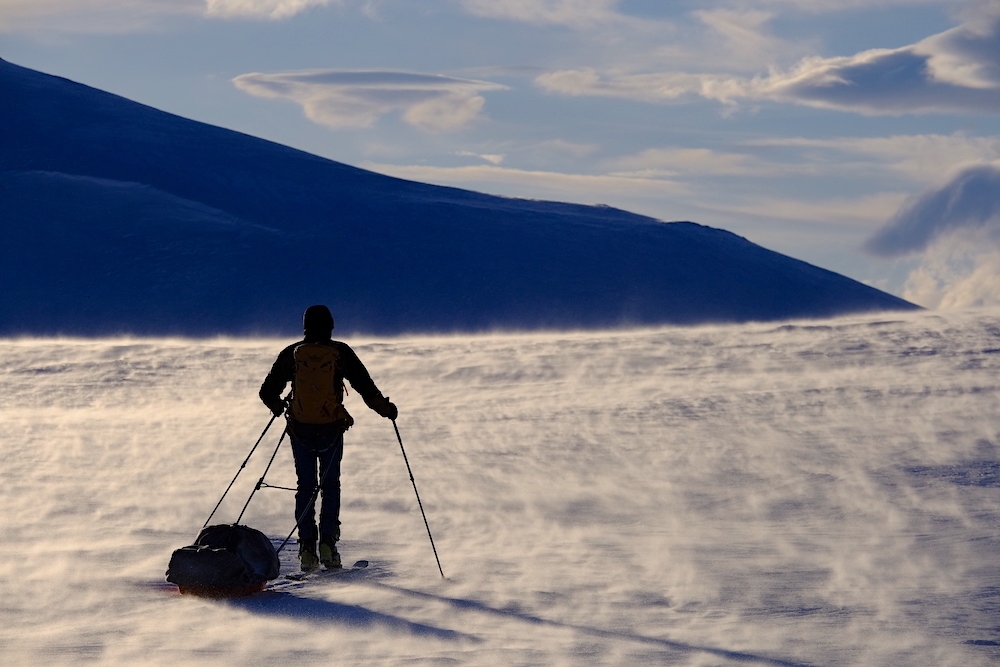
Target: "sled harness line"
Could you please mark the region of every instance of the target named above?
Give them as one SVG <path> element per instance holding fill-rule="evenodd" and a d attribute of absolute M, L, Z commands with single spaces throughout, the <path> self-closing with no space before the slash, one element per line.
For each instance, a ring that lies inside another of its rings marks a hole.
<path fill-rule="evenodd" d="M 282 433 L 267 465 L 264 471 L 247 500 L 234 525 L 238 525 L 256 492 L 265 485 L 264 480 L 268 472 L 287 433 L 287 427 Z"/>
<path fill-rule="evenodd" d="M 264 471 L 244 505 L 237 519 L 230 525 L 237 526 L 257 491 L 263 488 L 271 488 L 295 492 L 299 489 L 269 484 L 264 481 L 288 431 L 287 427 L 283 431 Z M 278 416 L 274 414 L 236 473 L 212 511 L 202 528 L 207 527 L 209 523 L 242 472 L 246 467 L 250 459 L 269 429 Z M 295 526 L 276 551 L 280 553 L 299 526 L 309 508 L 314 505 L 329 469 L 328 467 L 323 473 L 318 486 L 315 489 L 304 513 L 298 517 Z M 319 452 L 326 451 L 329 447 L 315 451 Z M 287 404 L 288 397 L 284 400 Z"/>
<path fill-rule="evenodd" d="M 272 417 L 249 453 L 217 503 L 203 525 L 202 529 L 206 528 L 214 515 L 221 505 L 224 499 L 233 486 L 236 480 L 247 465 L 254 452 L 277 417 L 277 415 L 272 415 Z"/>
<path fill-rule="evenodd" d="M 262 482 L 258 485 L 262 488 L 270 488 L 289 491 L 298 491 L 295 488 L 273 485 L 266 483 Z"/>
<path fill-rule="evenodd" d="M 441 578 L 446 578 L 438 554 L 410 464 L 395 419 L 392 423 L 416 498 Z M 264 481 L 288 432 L 287 425 L 282 433 L 263 473 L 250 494 L 233 526 L 238 525 L 254 496 L 261 488 L 273 488 L 290 491 L 297 491 L 298 489 L 268 484 Z M 300 525 L 306 514 L 315 504 L 329 471 L 334 466 L 330 465 L 322 472 L 319 482 L 314 488 L 306 507 L 298 517 L 292 529 L 275 552 L 280 553 L 288 543 Z M 202 528 L 207 526 L 269 429 L 278 416 L 274 414 L 267 425 L 206 521 Z"/>

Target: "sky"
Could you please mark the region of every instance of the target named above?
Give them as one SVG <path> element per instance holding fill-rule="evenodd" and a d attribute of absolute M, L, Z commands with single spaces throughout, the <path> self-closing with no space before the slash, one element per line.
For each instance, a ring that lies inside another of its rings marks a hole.
<path fill-rule="evenodd" d="M 1000 304 L 1000 0 L 718 0 L 667 2 L 648 0 L 0 0 L 0 59 L 61 76 L 183 116 L 247 133 L 380 173 L 508 196 L 611 205 L 667 221 L 688 220 L 733 231 L 755 242 L 935 308 Z"/>

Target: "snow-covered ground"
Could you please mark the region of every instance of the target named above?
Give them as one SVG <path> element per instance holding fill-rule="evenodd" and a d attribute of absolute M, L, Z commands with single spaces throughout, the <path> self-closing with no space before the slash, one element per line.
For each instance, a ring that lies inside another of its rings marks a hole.
<path fill-rule="evenodd" d="M 1000 657 L 1000 311 L 839 319 L 821 322 L 607 332 L 350 340 L 381 388 L 401 407 L 399 425 L 447 577 L 440 578 L 391 424 L 366 409 L 355 393 L 347 399 L 358 425 L 348 434 L 344 466 L 343 558 L 371 560 L 369 570 L 300 584 L 279 580 L 271 591 L 234 602 L 178 596 L 162 579 L 171 550 L 189 544 L 269 418 L 255 392 L 284 340 L 19 339 L 0 344 L 0 663 L 134 665 L 989 665 Z M 278 539 L 291 530 L 291 492 L 264 488 L 253 501 L 243 521 Z M 278 439 L 270 432 L 220 512 L 221 520 L 234 520 Z M 266 481 L 286 487 L 294 482 L 287 443 Z"/>

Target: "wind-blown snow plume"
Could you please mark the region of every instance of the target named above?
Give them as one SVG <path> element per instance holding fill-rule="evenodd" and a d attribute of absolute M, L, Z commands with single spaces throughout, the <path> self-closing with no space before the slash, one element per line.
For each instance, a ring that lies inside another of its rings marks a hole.
<path fill-rule="evenodd" d="M 907 203 L 865 245 L 866 250 L 879 256 L 894 257 L 924 251 L 923 263 L 909 276 L 904 293 L 905 298 L 929 307 L 962 307 L 1000 303 L 1000 167 L 993 165 L 982 165 L 962 171 L 941 187 L 929 190 Z"/>
<path fill-rule="evenodd" d="M 923 250 L 937 238 L 949 232 L 961 229 L 992 229 L 996 234 L 1000 232 L 1000 167 L 992 165 L 984 165 L 964 170 L 940 188 L 929 190 L 907 204 L 880 230 L 867 243 L 865 248 L 877 255 L 892 257 Z"/>
<path fill-rule="evenodd" d="M 404 121 L 424 131 L 442 131 L 456 129 L 475 119 L 483 109 L 486 100 L 478 93 L 485 91 L 505 90 L 505 86 L 488 82 L 462 79 L 445 76 L 393 71 L 364 71 L 322 70 L 318 71 L 267 74 L 251 73 L 236 77 L 233 81 L 238 88 L 255 96 L 291 99 L 302 106 L 307 117 L 315 122 L 336 128 L 351 127 L 370 127 L 382 115 L 395 111 L 402 112 Z"/>
<path fill-rule="evenodd" d="M 1000 250 L 981 233 L 964 232 L 945 237 L 928 248 L 919 265 L 907 278 L 902 294 L 907 300 L 933 309 L 965 308 L 1000 305 Z"/>

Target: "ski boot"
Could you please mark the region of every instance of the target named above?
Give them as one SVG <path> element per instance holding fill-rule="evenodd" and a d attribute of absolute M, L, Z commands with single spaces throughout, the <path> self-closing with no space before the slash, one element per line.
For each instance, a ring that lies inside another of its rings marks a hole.
<path fill-rule="evenodd" d="M 299 557 L 300 567 L 303 572 L 310 572 L 314 571 L 318 568 L 320 563 L 317 557 L 315 542 L 309 543 L 304 543 L 300 542 L 299 549 Z"/>
<path fill-rule="evenodd" d="M 319 549 L 319 560 L 323 567 L 328 570 L 339 569 L 342 567 L 341 557 L 336 547 L 336 537 L 327 535 L 321 539 Z"/>

